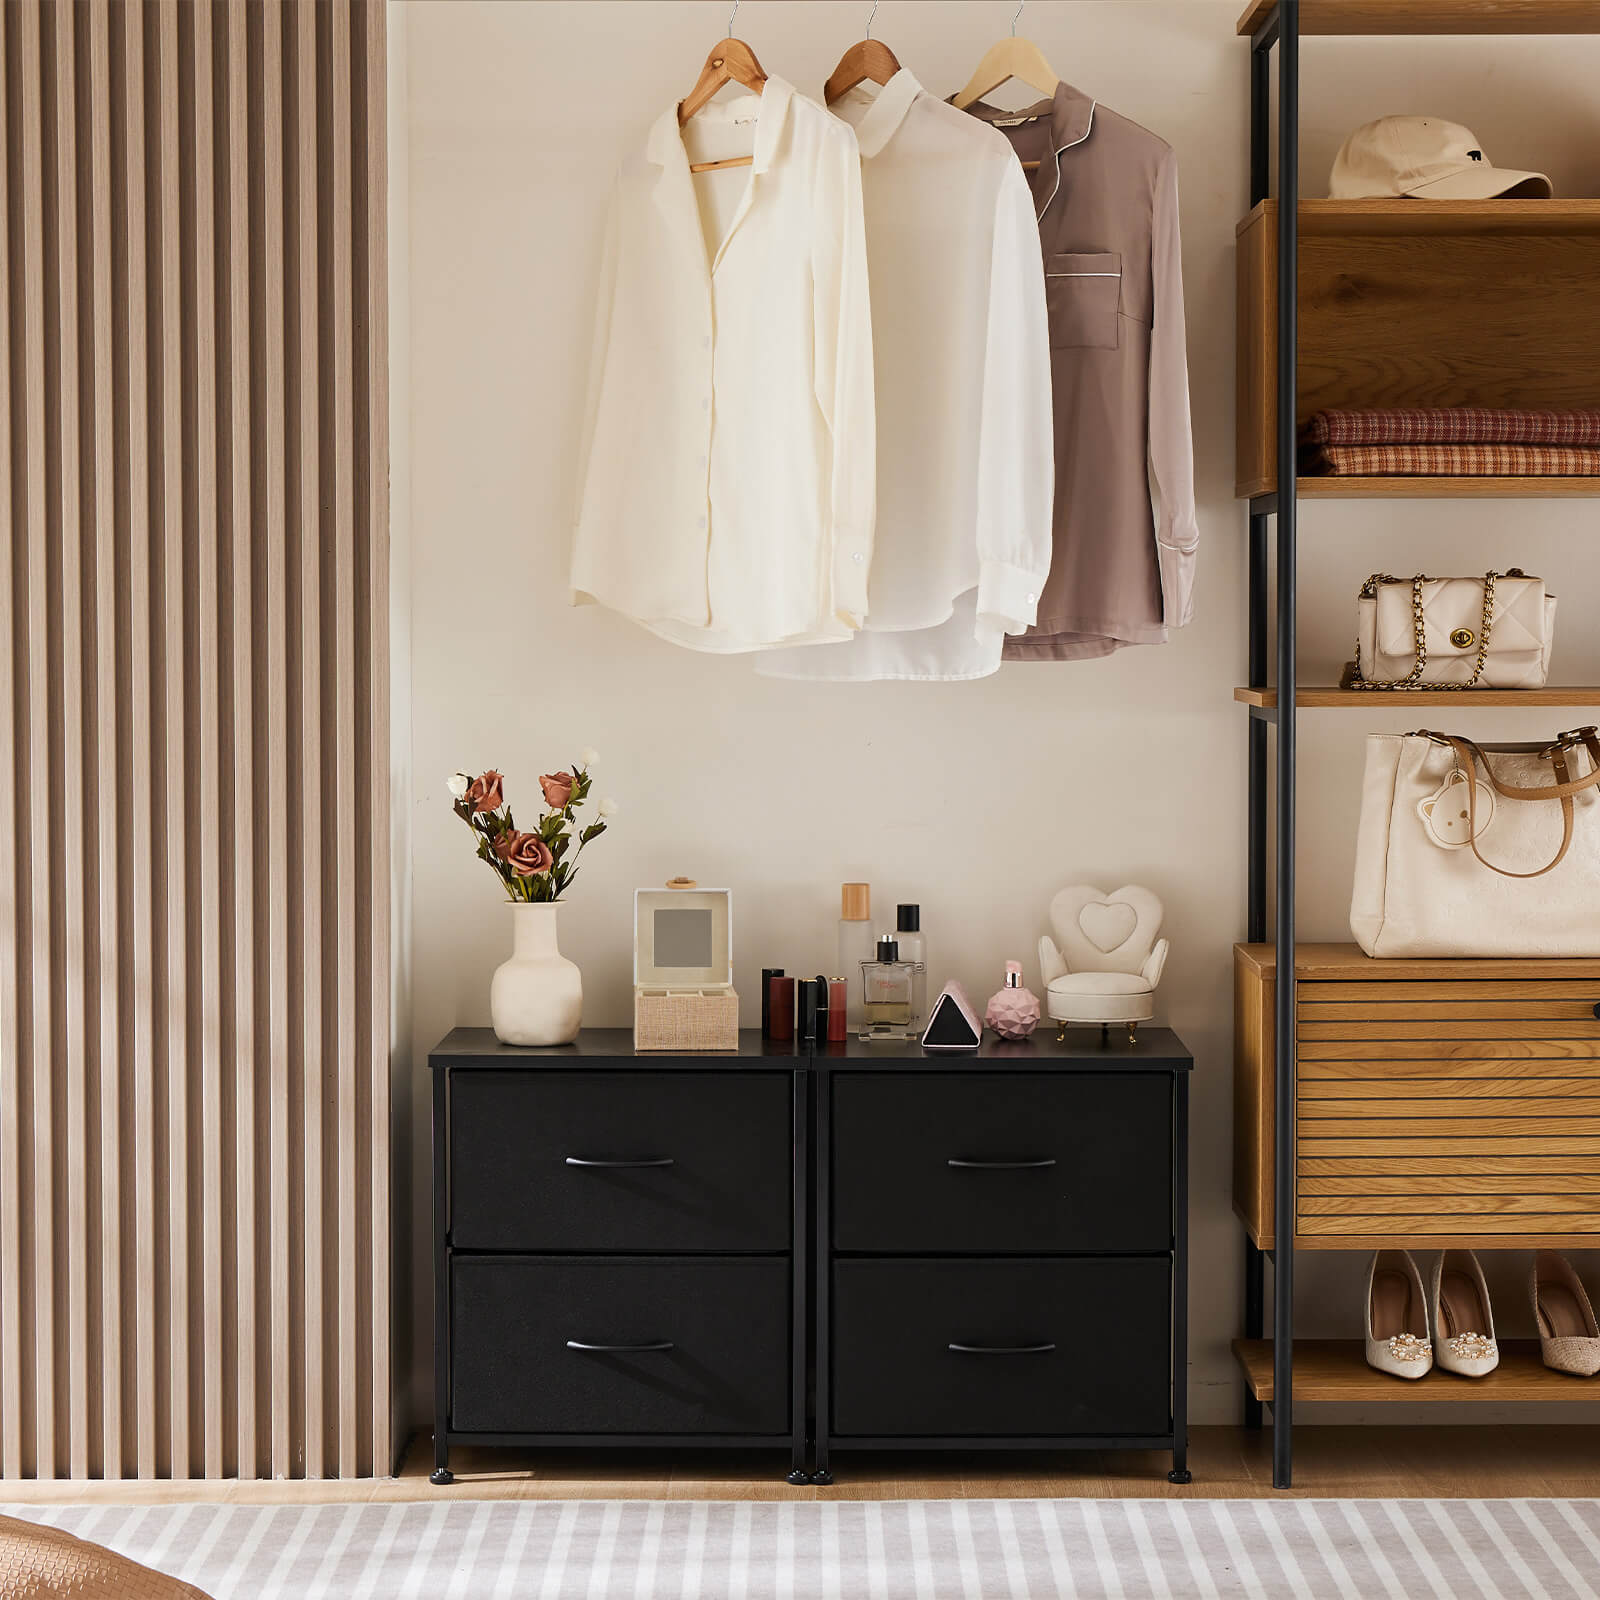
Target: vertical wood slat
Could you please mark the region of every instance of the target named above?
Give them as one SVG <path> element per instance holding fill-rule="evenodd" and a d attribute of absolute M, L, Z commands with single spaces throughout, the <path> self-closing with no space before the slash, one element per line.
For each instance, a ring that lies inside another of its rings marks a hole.
<path fill-rule="evenodd" d="M 131 1045 L 134 1092 L 134 1134 L 128 1162 L 134 1169 L 135 1380 L 134 1469 L 139 1477 L 154 1477 L 158 1460 L 158 1367 L 156 1205 L 155 961 L 154 796 L 148 753 L 154 741 L 150 571 L 151 548 L 148 299 L 145 145 L 145 57 L 142 7 L 124 4 L 118 10 L 122 64 L 122 205 L 118 233 L 125 279 L 118 379 L 119 464 L 123 469 L 117 493 L 127 552 L 127 599 L 122 621 L 128 667 L 127 735 L 120 788 L 132 813 L 126 867 L 131 889 L 124 941 L 132 966 L 132 1012 L 125 1020 L 124 1051 Z"/>
<path fill-rule="evenodd" d="M 328 114 L 331 161 L 323 167 L 332 235 L 324 255 L 329 264 L 323 305 L 331 326 L 331 354 L 324 339 L 320 366 L 325 384 L 331 367 L 333 398 L 328 424 L 334 519 L 333 720 L 323 733 L 333 753 L 355 749 L 354 487 L 352 477 L 353 399 L 351 105 L 331 98 Z M 323 765 L 334 776 L 329 813 L 342 820 L 330 837 L 337 852 L 333 927 L 336 1009 L 331 1058 L 337 1065 L 337 1126 L 343 1130 L 357 1127 L 356 1048 L 357 978 L 354 945 L 356 920 L 353 817 L 358 803 L 351 779 L 351 765 L 337 756 Z M 339 1140 L 333 1145 L 337 1161 L 337 1305 L 338 1467 L 341 1477 L 354 1473 L 358 1440 L 357 1297 L 356 1140 Z M 332 85 L 350 84 L 350 14 L 344 6 L 324 11 L 331 35 L 329 66 Z"/>
<path fill-rule="evenodd" d="M 152 341 L 152 483 L 158 508 L 152 533 L 161 564 L 159 663 L 162 691 L 156 748 L 161 752 L 162 791 L 156 795 L 156 825 L 165 899 L 157 1008 L 158 1036 L 163 1042 L 166 1159 L 163 1186 L 166 1214 L 164 1271 L 167 1289 L 165 1312 L 169 1476 L 191 1477 L 189 1310 L 191 1288 L 188 1225 L 189 1190 L 188 1023 L 186 997 L 188 819 L 185 806 L 185 635 L 181 322 L 183 312 L 180 255 L 182 236 L 179 173 L 178 0 L 155 0 L 147 19 L 147 47 L 154 59 L 154 98 L 147 106 L 147 153 L 156 163 L 146 224 L 152 227 L 152 303 L 156 317 Z"/>
<path fill-rule="evenodd" d="M 318 128 L 316 7 L 301 5 L 286 13 L 293 21 L 293 119 L 286 118 L 286 177 L 293 179 L 294 215 L 285 222 L 298 242 L 295 288 L 297 342 L 290 349 L 290 380 L 295 390 L 297 506 L 290 508 L 298 550 L 298 627 L 290 631 L 298 650 L 298 677 L 291 703 L 299 713 L 290 735 L 300 802 L 296 891 L 300 944 L 298 971 L 302 1048 L 299 1092 L 302 1148 L 301 1243 L 302 1325 L 300 1332 L 304 1396 L 302 1415 L 305 1475 L 319 1478 L 324 1472 L 325 1414 L 322 1095 L 319 1065 L 322 1059 L 322 766 L 325 756 L 319 737 L 323 645 L 321 607 L 320 369 L 318 339 Z"/>
<path fill-rule="evenodd" d="M 280 538 L 275 547 L 264 543 L 267 629 L 261 641 L 261 671 L 267 705 L 265 759 L 268 772 L 267 825 L 267 914 L 270 1144 L 271 1475 L 288 1476 L 292 1468 L 291 1193 L 289 946 L 289 803 L 287 712 L 290 670 L 287 646 L 287 541 Z M 260 521 L 265 530 L 286 528 L 288 482 L 287 463 L 285 274 L 290 243 L 283 235 L 282 16 L 277 6 L 252 10 L 252 26 L 259 17 L 261 42 L 257 76 L 261 109 L 260 155 L 262 199 L 254 236 L 271 242 L 260 253 L 263 282 L 262 337 L 254 343 L 262 364 L 262 431 L 256 457 L 261 479 Z"/>
<path fill-rule="evenodd" d="M 5 553 L 0 561 L 0 643 L 6 666 L 5 704 L 0 705 L 0 905 L 17 908 L 13 916 L 0 918 L 0 1473 L 8 1478 L 21 1476 L 23 1444 L 22 1373 L 22 1211 L 26 1198 L 21 1178 L 21 1075 L 23 1059 L 19 1011 L 24 993 L 17 794 L 22 769 L 18 759 L 19 688 L 23 680 L 19 654 L 26 637 L 17 623 L 14 573 L 23 541 L 13 483 L 12 457 L 18 438 L 12 409 L 14 288 L 11 261 L 14 234 L 11 119 L 15 16 L 0 12 L 0 216 L 6 220 L 5 248 L 0 253 L 0 500 L 7 517 Z"/>
<path fill-rule="evenodd" d="M 0 276 L 0 489 L 10 517 L 0 571 L 0 631 L 9 667 L 0 702 L 0 1471 L 9 1476 L 384 1473 L 390 1460 L 387 970 L 387 512 L 383 6 L 374 0 L 188 7 L 171 0 L 17 0 L 0 10 L 0 211 L 8 225 Z"/>
<path fill-rule="evenodd" d="M 27 931 L 24 1057 L 31 1058 L 32 1075 L 26 1111 L 32 1135 L 23 1200 L 32 1224 L 22 1250 L 28 1278 L 21 1295 L 23 1359 L 31 1358 L 33 1385 L 25 1420 L 33 1472 L 42 1477 L 56 1475 L 53 1148 L 53 994 L 55 971 L 50 941 L 49 816 L 47 802 L 30 775 L 49 776 L 46 667 L 49 652 L 46 512 L 44 251 L 41 15 L 31 6 L 20 10 L 18 28 L 20 159 L 13 170 L 22 187 L 21 323 L 23 336 L 24 462 L 22 487 L 26 505 L 26 623 L 17 666 L 27 744 L 26 764 L 17 770 L 19 807 L 26 815 L 26 874 L 31 892 L 17 897 L 19 921 Z"/>
<path fill-rule="evenodd" d="M 366 567 L 356 573 L 365 657 L 364 692 L 358 711 L 358 748 L 373 751 L 372 780 L 387 787 L 387 770 L 377 762 L 390 751 L 389 681 L 386 665 L 389 607 L 389 437 L 387 233 L 387 0 L 364 0 L 365 37 L 353 54 L 354 68 L 365 89 L 364 103 L 354 109 L 359 148 L 356 172 L 366 202 L 357 221 L 356 241 L 366 274 L 357 284 L 365 317 L 364 359 L 354 374 L 359 387 L 355 454 L 364 471 L 363 497 L 358 509 L 365 538 Z M 362 833 L 357 876 L 369 917 L 364 953 L 366 968 L 362 1059 L 372 1063 L 368 1110 L 367 1257 L 372 1291 L 367 1311 L 371 1365 L 366 1392 L 371 1413 L 369 1459 L 380 1464 L 393 1459 L 392 1418 L 391 1268 L 390 1141 L 391 1096 L 388 1051 L 390 1000 L 390 868 L 386 812 L 361 804 Z"/>
<path fill-rule="evenodd" d="M 93 0 L 83 13 L 86 38 L 79 57 L 87 57 L 86 121 L 89 139 L 90 301 L 93 442 L 89 468 L 93 484 L 94 574 L 92 623 L 84 631 L 94 650 L 94 687 L 85 717 L 94 734 L 95 762 L 93 777 L 94 881 L 90 890 L 96 903 L 96 961 L 91 978 L 98 991 L 98 1027 L 93 1043 L 99 1094 L 99 1347 L 95 1354 L 101 1395 L 99 1465 L 103 1477 L 123 1474 L 123 1369 L 122 1090 L 118 1066 L 119 1012 L 125 992 L 118 938 L 118 736 L 123 724 L 117 690 L 116 631 L 117 568 L 112 320 L 110 0 Z"/>
<path fill-rule="evenodd" d="M 54 74 L 47 68 L 46 92 L 55 116 L 47 129 L 45 234 L 47 315 L 46 402 L 54 417 L 54 460 L 50 497 L 49 555 L 54 562 L 49 696 L 53 742 L 49 787 L 58 839 L 52 853 L 51 893 L 60 930 L 51 938 L 63 992 L 58 1055 L 65 1077 L 65 1179 L 66 1287 L 60 1356 L 64 1356 L 68 1470 L 74 1478 L 88 1475 L 88 1253 L 89 1247 L 84 884 L 82 660 L 78 645 L 82 591 L 79 488 L 78 276 L 75 7 L 55 7 L 49 14 Z"/>
<path fill-rule="evenodd" d="M 187 38 L 182 104 L 191 166 L 185 199 L 185 293 L 194 301 L 185 325 L 185 395 L 193 421 L 186 429 L 186 451 L 195 475 L 193 627 L 195 714 L 199 759 L 191 810 L 196 822 L 198 881 L 190 890 L 190 913 L 199 928 L 199 1061 L 201 1065 L 201 1348 L 208 1353 L 221 1349 L 223 1333 L 222 1235 L 223 1151 L 221 1074 L 210 1067 L 221 1060 L 220 940 L 221 890 L 218 652 L 217 633 L 218 521 L 215 354 L 210 335 L 217 325 L 215 298 L 211 7 L 188 6 L 181 16 Z M 202 1376 L 201 1458 L 207 1478 L 223 1474 L 223 1383 L 215 1364 L 208 1361 Z"/>
<path fill-rule="evenodd" d="M 252 942 L 242 931 L 254 927 L 255 801 L 252 740 L 253 704 L 253 562 L 250 467 L 251 414 L 250 266 L 247 19 L 242 7 L 219 14 L 225 34 L 225 69 L 218 67 L 226 98 L 226 118 L 218 123 L 227 154 L 225 218 L 218 245 L 225 263 L 227 336 L 218 353 L 227 373 L 228 426 L 224 434 L 231 471 L 225 494 L 232 543 L 229 591 L 218 599 L 229 608 L 233 660 L 222 665 L 232 676 L 231 738 L 223 759 L 231 780 L 234 803 L 231 819 L 233 959 L 231 977 L 233 1030 L 229 1041 L 237 1078 L 234 1094 L 234 1212 L 235 1342 L 245 1367 L 236 1380 L 235 1474 L 246 1478 L 258 1472 L 256 1386 L 250 1367 L 259 1360 L 256 1320 L 257 1247 L 255 1194 L 256 1098 L 255 978 Z"/>

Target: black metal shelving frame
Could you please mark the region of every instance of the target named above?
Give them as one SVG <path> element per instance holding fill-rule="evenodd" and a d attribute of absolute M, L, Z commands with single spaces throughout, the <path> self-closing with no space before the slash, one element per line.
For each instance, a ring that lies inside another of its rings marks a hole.
<path fill-rule="evenodd" d="M 1299 162 L 1301 0 L 1279 0 L 1264 8 L 1250 40 L 1250 184 L 1252 208 L 1268 198 L 1272 183 L 1272 78 L 1274 49 L 1277 69 L 1276 364 L 1275 490 L 1249 498 L 1249 684 L 1265 688 L 1270 658 L 1277 679 L 1274 704 L 1249 706 L 1247 936 L 1251 943 L 1272 942 L 1275 948 L 1274 1215 L 1273 1249 L 1264 1252 L 1246 1235 L 1244 1315 L 1246 1338 L 1261 1340 L 1266 1324 L 1265 1266 L 1272 1261 L 1273 1385 L 1271 1407 L 1274 1488 L 1291 1488 L 1293 1469 L 1295 1114 L 1297 1089 L 1296 988 L 1297 535 L 1297 469 Z M 1245 1422 L 1252 1429 L 1263 1426 L 1265 1404 L 1246 1391 Z M 1523 29 L 1462 27 L 1442 32 L 1517 32 Z M 1600 19 L 1584 16 L 1583 31 L 1600 32 Z M 1269 845 L 1273 845 L 1271 914 L 1269 918 Z M 1274 801 L 1269 827 L 1269 777 Z M 1397 27 L 1374 33 L 1423 31 Z M 1275 651 L 1269 649 L 1275 620 Z"/>
<path fill-rule="evenodd" d="M 1276 599 L 1276 706 L 1251 706 L 1248 736 L 1248 939 L 1255 944 L 1268 938 L 1268 775 L 1275 764 L 1274 942 L 1277 950 L 1274 1193 L 1276 1218 L 1293 1217 L 1294 1104 L 1296 1091 L 1295 982 L 1297 493 L 1296 468 L 1299 54 L 1299 0 L 1280 0 L 1251 37 L 1250 122 L 1251 206 L 1267 199 L 1271 177 L 1271 70 L 1276 46 L 1278 81 L 1277 348 L 1276 491 L 1249 500 L 1249 682 L 1266 683 L 1271 613 Z M 1292 1480 L 1293 1308 L 1294 1247 L 1280 1235 L 1271 1254 L 1273 1269 L 1274 1399 L 1272 1403 L 1274 1487 L 1288 1488 Z M 1264 1335 L 1266 1254 L 1246 1236 L 1245 1335 L 1257 1340 Z M 1269 583 L 1269 521 L 1276 521 L 1276 584 Z M 1263 1419 L 1262 1402 L 1246 1398 L 1246 1424 L 1259 1429 Z M 1274 765 L 1268 737 L 1271 725 L 1277 729 Z"/>

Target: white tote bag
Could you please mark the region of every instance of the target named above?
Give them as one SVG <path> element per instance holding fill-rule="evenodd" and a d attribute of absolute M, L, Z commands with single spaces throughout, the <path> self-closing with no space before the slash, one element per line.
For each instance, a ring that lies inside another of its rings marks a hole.
<path fill-rule="evenodd" d="M 1352 932 L 1363 950 L 1373 957 L 1480 958 L 1600 957 L 1600 739 L 1592 727 L 1540 744 L 1480 746 L 1459 737 L 1427 733 L 1369 736 L 1351 915 Z"/>

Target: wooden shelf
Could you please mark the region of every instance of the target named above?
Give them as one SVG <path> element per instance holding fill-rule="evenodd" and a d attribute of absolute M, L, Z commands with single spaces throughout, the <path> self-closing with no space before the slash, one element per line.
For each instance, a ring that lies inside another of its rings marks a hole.
<path fill-rule="evenodd" d="M 1600 475 L 1571 477 L 1339 476 L 1298 477 L 1297 492 L 1301 498 L 1534 498 L 1600 497 Z"/>
<path fill-rule="evenodd" d="M 1296 491 L 1301 499 L 1365 499 L 1470 498 L 1527 499 L 1600 497 L 1600 476 L 1517 477 L 1399 476 L 1299 476 Z M 1274 492 L 1275 485 L 1270 478 L 1236 484 L 1236 496 L 1244 499 Z"/>
<path fill-rule="evenodd" d="M 1480 35 L 1586 33 L 1600 32 L 1600 4 L 1593 0 L 1302 0 L 1300 27 L 1301 35 Z M 1238 34 L 1251 36 L 1267 16 L 1275 0 L 1251 0 L 1238 22 Z"/>
<path fill-rule="evenodd" d="M 1373 1369 L 1366 1364 L 1364 1343 L 1356 1340 L 1296 1340 L 1294 1346 L 1294 1399 L 1313 1402 L 1477 1402 L 1504 1403 L 1533 1401 L 1600 1402 L 1600 1382 L 1555 1372 L 1542 1365 L 1537 1340 L 1500 1340 L 1501 1362 L 1494 1372 L 1480 1379 L 1465 1379 L 1436 1369 L 1420 1380 L 1396 1379 Z M 1237 1340 L 1232 1345 L 1253 1397 L 1266 1403 L 1273 1399 L 1273 1346 L 1270 1340 Z"/>
<path fill-rule="evenodd" d="M 1526 690 L 1456 689 L 1409 691 L 1382 691 L 1343 689 L 1331 686 L 1301 686 L 1296 693 L 1297 708 L 1332 708 L 1399 709 L 1410 706 L 1491 707 L 1524 706 L 1549 707 L 1600 707 L 1600 687 L 1590 686 L 1577 687 L 1561 686 Z M 1276 688 L 1236 687 L 1233 697 L 1237 703 L 1262 708 L 1275 708 L 1279 702 Z"/>
<path fill-rule="evenodd" d="M 1348 237 L 1519 236 L 1582 235 L 1600 233 L 1600 198 L 1454 200 L 1450 201 L 1409 198 L 1313 199 L 1302 199 L 1299 206 L 1299 233 L 1302 238 Z M 1260 223 L 1276 228 L 1277 202 L 1268 198 L 1258 203 L 1236 226 L 1236 238 L 1241 238 Z"/>
<path fill-rule="evenodd" d="M 1296 424 L 1322 409 L 1474 406 L 1570 409 L 1600 407 L 1600 320 L 1592 315 L 1593 287 L 1600 274 L 1600 200 L 1438 202 L 1408 199 L 1339 201 L 1301 202 Z M 1273 491 L 1276 473 L 1276 202 L 1257 205 L 1238 226 L 1236 493 L 1243 498 Z M 1297 491 L 1308 498 L 1539 498 L 1600 496 L 1600 478 L 1349 477 L 1299 477 Z M 1514 306 L 1515 315 L 1485 316 L 1484 306 Z"/>

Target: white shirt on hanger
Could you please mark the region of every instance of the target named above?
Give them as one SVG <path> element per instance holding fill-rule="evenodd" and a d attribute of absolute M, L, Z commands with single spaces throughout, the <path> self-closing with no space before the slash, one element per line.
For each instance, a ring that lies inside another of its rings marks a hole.
<path fill-rule="evenodd" d="M 806 679 L 971 679 L 997 671 L 1005 633 L 1020 633 L 1034 621 L 1052 550 L 1053 445 L 1049 332 L 1038 229 L 1026 179 L 1005 137 L 925 92 L 911 73 L 901 69 L 884 87 L 867 82 L 841 95 L 832 111 L 854 125 L 862 159 L 874 345 L 878 450 L 877 530 L 866 628 L 849 641 L 823 649 L 764 653 L 756 665 L 763 675 Z"/>
<path fill-rule="evenodd" d="M 874 531 L 875 453 L 871 333 L 858 151 L 852 130 L 772 75 L 761 93 L 708 104 L 680 130 L 675 103 L 652 126 L 644 150 L 624 163 L 613 194 L 603 258 L 590 393 L 579 456 L 580 503 L 570 572 L 573 602 L 605 604 L 678 644 L 704 651 L 733 652 L 849 638 L 865 617 Z M 690 162 L 747 154 L 752 165 L 691 175 Z"/>

